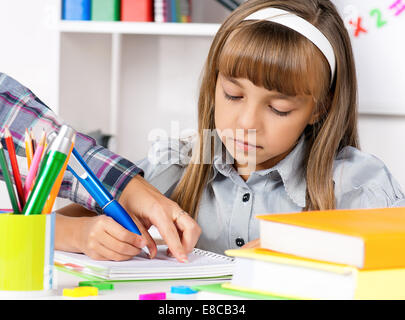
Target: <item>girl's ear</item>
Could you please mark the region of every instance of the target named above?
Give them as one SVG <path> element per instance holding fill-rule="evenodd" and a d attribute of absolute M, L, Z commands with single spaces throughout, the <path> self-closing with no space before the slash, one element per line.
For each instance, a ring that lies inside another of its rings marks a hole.
<path fill-rule="evenodd" d="M 326 103 L 317 103 L 314 101 L 315 106 L 314 107 L 313 113 L 308 123 L 309 125 L 313 125 L 322 119 L 322 118 L 328 111 L 326 105 Z"/>
<path fill-rule="evenodd" d="M 311 125 L 313 125 L 318 122 L 322 115 L 323 114 L 319 108 L 318 108 L 314 110 L 314 112 L 311 117 L 308 124 Z"/>

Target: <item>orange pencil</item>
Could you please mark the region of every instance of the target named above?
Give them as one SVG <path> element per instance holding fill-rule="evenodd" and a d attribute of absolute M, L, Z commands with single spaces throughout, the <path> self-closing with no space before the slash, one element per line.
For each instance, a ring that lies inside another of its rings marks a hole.
<path fill-rule="evenodd" d="M 29 169 L 30 169 L 33 158 L 34 153 L 33 151 L 33 147 L 30 135 L 29 134 L 27 129 L 26 128 L 25 135 L 25 142 L 26 150 L 25 148 L 26 153 L 28 168 Z"/>
<path fill-rule="evenodd" d="M 73 137 L 71 147 L 64 164 L 52 188 L 44 207 L 42 211 L 43 214 L 48 214 L 52 212 L 53 206 L 60 189 L 63 179 L 69 160 L 71 154 L 75 143 L 75 137 Z"/>
<path fill-rule="evenodd" d="M 5 138 L 6 144 L 8 151 L 11 164 L 14 178 L 14 182 L 16 186 L 18 196 L 21 209 L 23 209 L 25 205 L 25 200 L 22 183 L 20 173 L 18 166 L 16 155 L 15 148 L 13 141 L 12 136 L 8 128 L 9 127 L 5 127 Z"/>

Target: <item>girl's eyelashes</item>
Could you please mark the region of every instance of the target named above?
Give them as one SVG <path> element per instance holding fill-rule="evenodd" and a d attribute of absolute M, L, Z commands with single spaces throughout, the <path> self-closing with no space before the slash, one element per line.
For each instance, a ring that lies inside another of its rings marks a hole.
<path fill-rule="evenodd" d="M 292 111 L 284 112 L 280 111 L 276 109 L 270 105 L 269 106 L 269 107 L 272 111 L 273 112 L 277 115 L 283 117 L 288 116 L 291 112 Z M 225 92 L 224 91 L 224 95 L 226 99 L 231 101 L 235 101 L 239 100 L 243 98 L 243 96 L 234 96 L 230 95 Z"/>
<path fill-rule="evenodd" d="M 270 105 L 269 107 L 276 115 L 284 117 L 289 115 L 291 112 L 292 111 L 284 112 L 280 111 L 276 109 Z"/>
<path fill-rule="evenodd" d="M 226 99 L 233 101 L 239 100 L 240 99 L 244 97 L 240 96 L 233 96 L 229 95 L 225 92 L 224 91 L 224 95 Z"/>

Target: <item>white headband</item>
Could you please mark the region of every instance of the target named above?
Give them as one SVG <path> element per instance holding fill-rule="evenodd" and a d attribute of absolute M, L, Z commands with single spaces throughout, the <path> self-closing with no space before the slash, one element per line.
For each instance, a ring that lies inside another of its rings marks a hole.
<path fill-rule="evenodd" d="M 330 66 L 331 72 L 331 83 L 333 82 L 336 64 L 334 51 L 332 46 L 329 41 L 323 33 L 313 25 L 306 20 L 290 12 L 276 8 L 265 8 L 253 13 L 243 20 L 265 20 L 283 25 L 301 34 L 311 41 L 315 45 L 316 45 L 326 58 Z"/>

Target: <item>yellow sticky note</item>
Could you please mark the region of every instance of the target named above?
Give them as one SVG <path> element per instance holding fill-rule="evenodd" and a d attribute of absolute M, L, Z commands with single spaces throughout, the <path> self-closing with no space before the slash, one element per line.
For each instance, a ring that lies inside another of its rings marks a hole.
<path fill-rule="evenodd" d="M 97 296 L 98 294 L 98 288 L 94 287 L 83 286 L 81 287 L 71 288 L 67 288 L 63 289 L 63 296 L 70 297 L 78 297 Z"/>

